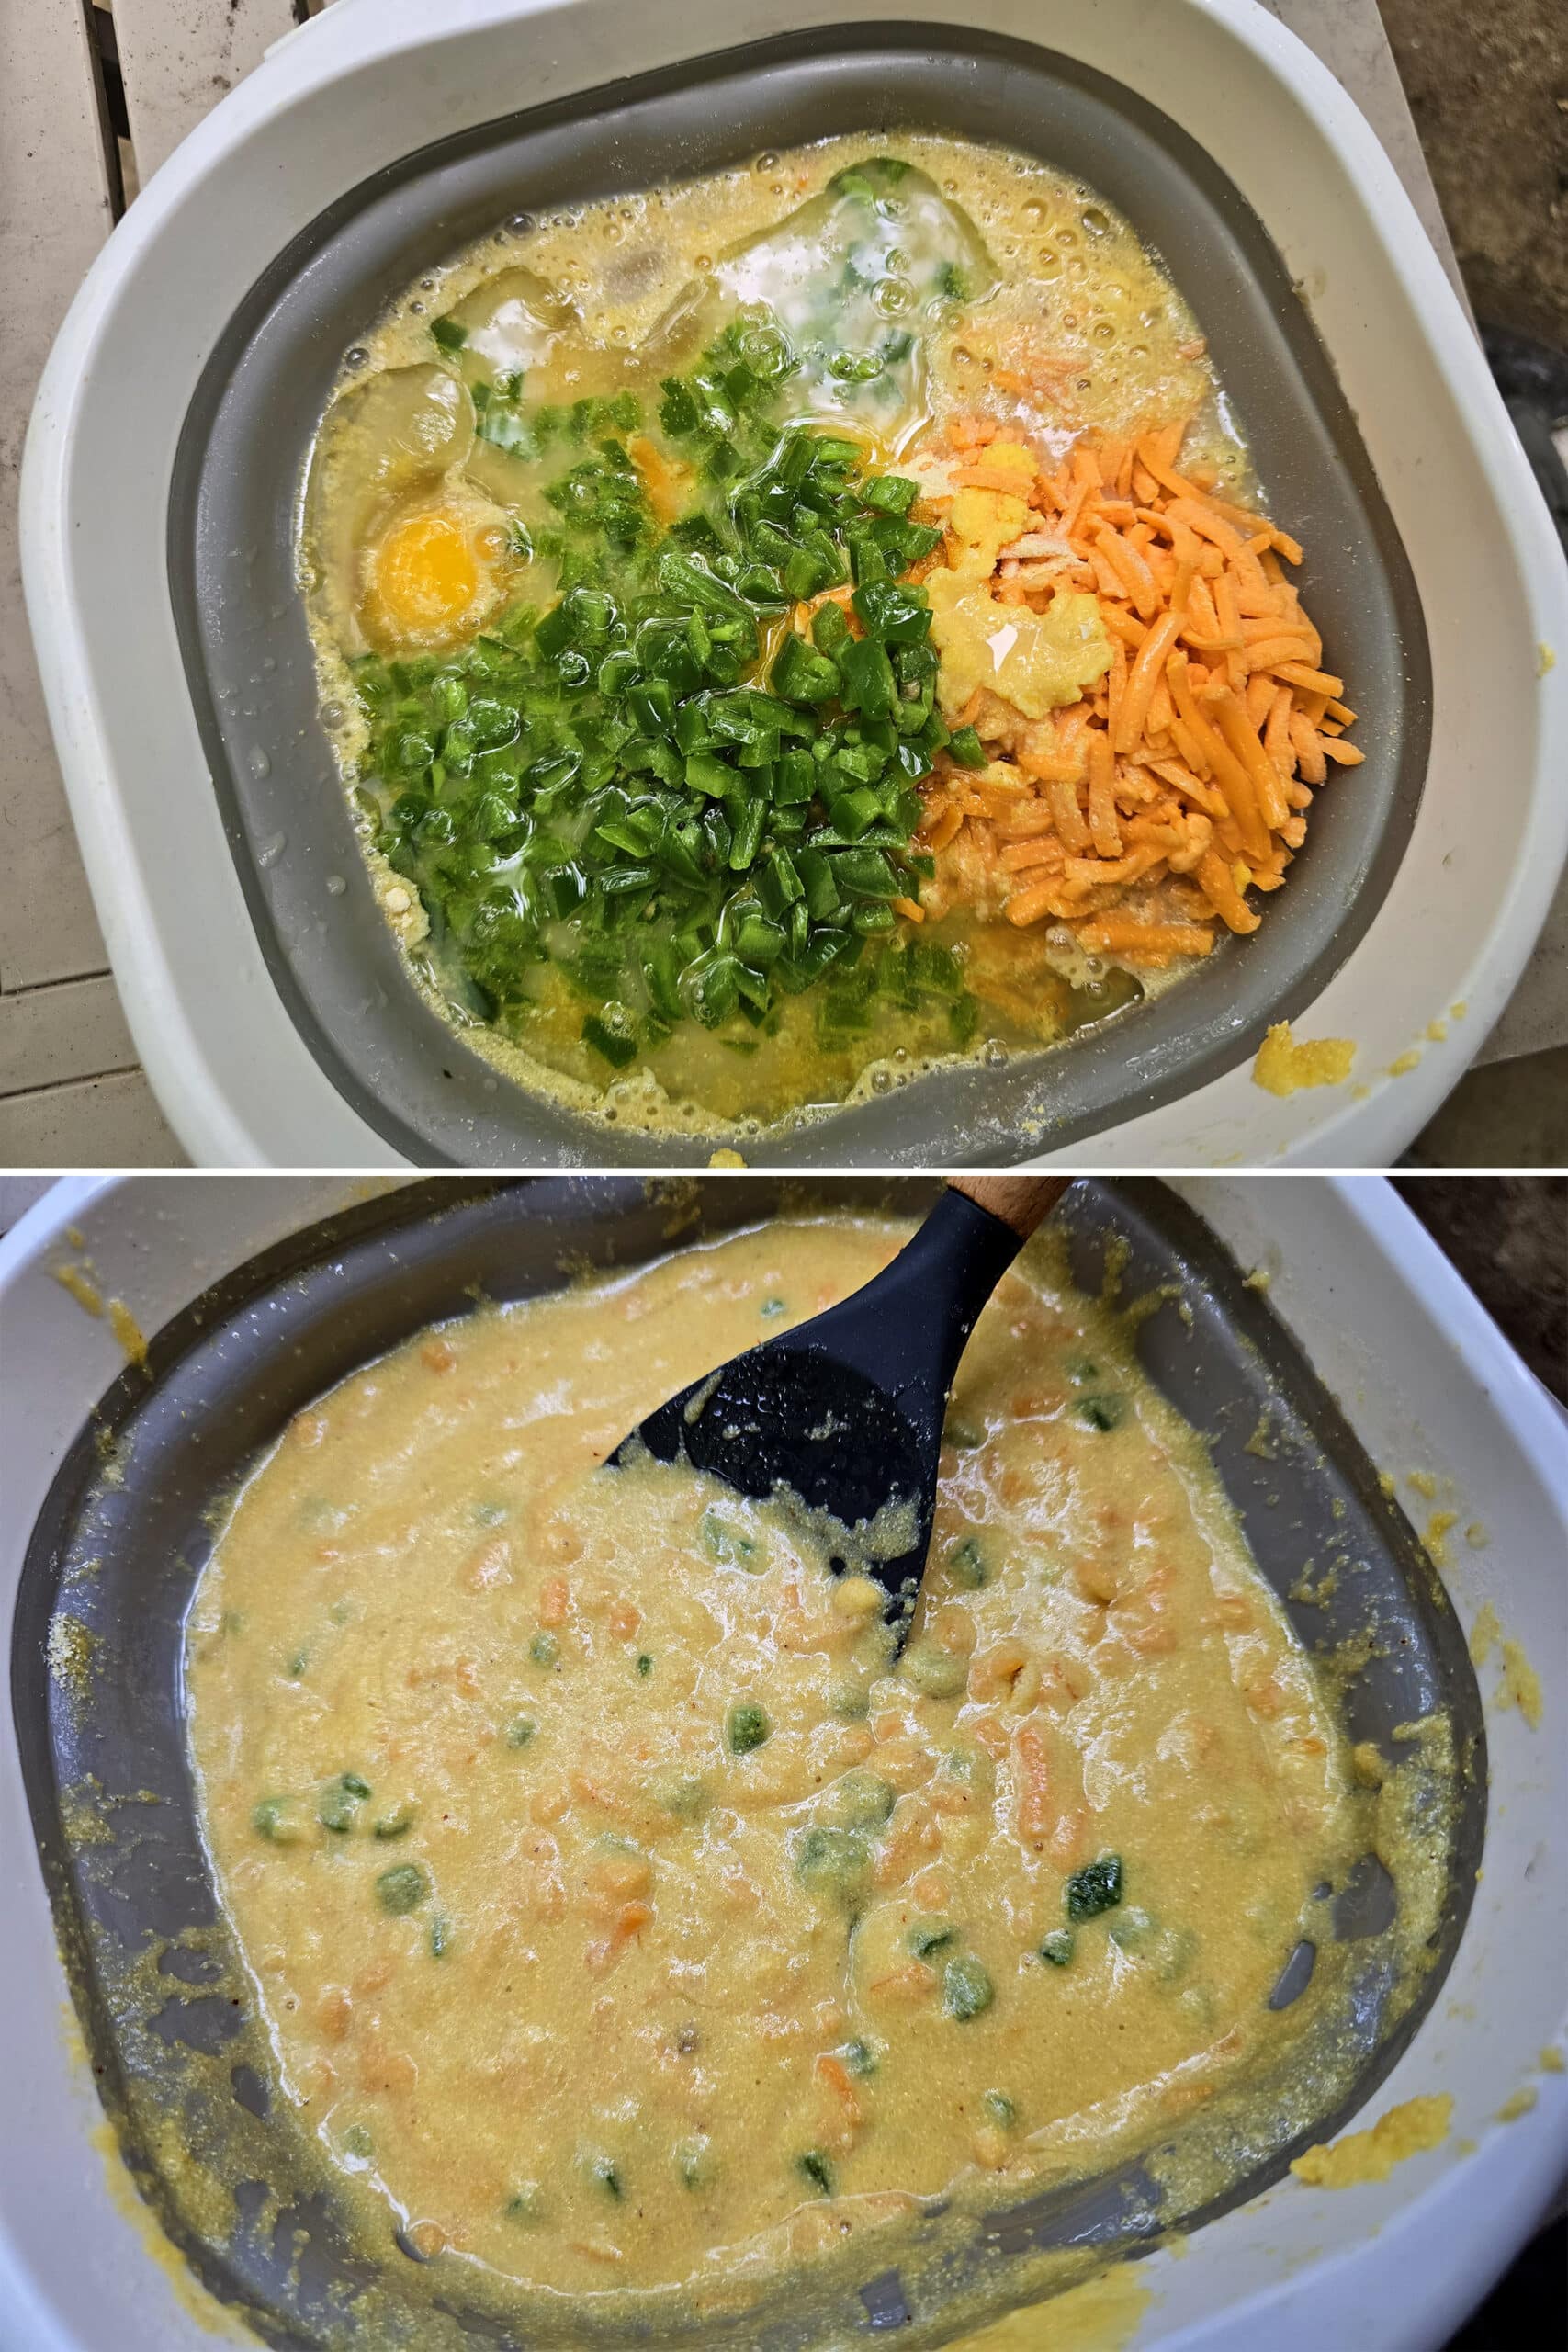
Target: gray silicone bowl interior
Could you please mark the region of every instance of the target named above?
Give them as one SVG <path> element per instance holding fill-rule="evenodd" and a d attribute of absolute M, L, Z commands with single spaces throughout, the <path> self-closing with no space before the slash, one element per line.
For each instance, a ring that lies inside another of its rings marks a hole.
<path fill-rule="evenodd" d="M 321 1066 L 363 1119 L 415 1165 L 702 1164 L 718 1136 L 659 1139 L 591 1121 L 506 1083 L 421 1000 L 376 905 L 318 708 L 291 537 L 305 456 L 346 349 L 409 281 L 509 214 L 644 187 L 831 133 L 932 127 L 1030 152 L 1092 184 L 1158 249 L 1196 312 L 1275 508 L 1309 550 L 1301 581 L 1334 666 L 1350 679 L 1366 763 L 1319 797 L 1309 842 L 1258 935 L 1224 945 L 1177 990 L 1052 1052 L 943 1070 L 812 1126 L 771 1129 L 746 1148 L 770 1166 L 1003 1164 L 1069 1143 L 1194 1090 L 1255 1052 L 1268 1023 L 1299 1013 L 1351 952 L 1383 899 L 1411 831 L 1422 787 L 1430 728 L 1430 672 L 1416 584 L 1350 412 L 1278 253 L 1236 189 L 1179 126 L 1111 81 L 1041 50 L 975 30 L 878 25 L 773 40 L 500 119 L 413 155 L 351 191 L 290 245 L 241 302 L 205 371 L 184 427 L 169 509 L 169 575 L 186 674 L 239 876 L 278 993 Z"/>
<path fill-rule="evenodd" d="M 672 1202 L 630 1178 L 432 1181 L 305 1230 L 231 1273 L 152 1337 L 148 1374 L 129 1368 L 88 1416 L 33 1530 L 16 1610 L 11 1676 L 15 1721 L 38 1844 L 96 2077 L 141 2186 L 169 2233 L 218 2297 L 242 2306 L 268 2342 L 315 2350 L 338 2330 L 364 2267 L 325 2188 L 298 2189 L 298 2131 L 246 2054 L 255 2025 L 213 1952 L 176 1941 L 212 1928 L 216 1901 L 196 1821 L 180 1713 L 183 1615 L 212 1542 L 209 1511 L 299 1407 L 431 1320 L 560 1286 L 570 1269 L 624 1267 L 666 1252 L 678 1235 L 719 1234 L 795 1204 L 919 1213 L 933 1196 L 929 1181 L 709 1179 Z M 1118 1263 L 1123 1298 L 1161 1298 L 1137 1327 L 1136 1347 L 1150 1379 L 1205 1437 L 1257 1559 L 1309 1650 L 1325 1654 L 1373 1625 L 1359 1665 L 1335 1683 L 1346 1736 L 1402 1758 L 1396 1728 L 1446 1707 L 1461 1766 L 1447 1841 L 1446 1893 L 1418 1995 L 1394 2024 L 1384 2015 L 1390 1979 L 1377 1941 L 1393 1888 L 1371 1856 L 1337 1889 L 1334 1931 L 1351 1950 L 1357 2068 L 1351 2095 L 1247 2171 L 1226 2197 L 1183 2217 L 1193 2227 L 1277 2180 L 1307 2139 L 1337 2132 L 1391 2069 L 1439 1990 L 1468 1917 L 1484 1834 L 1486 1758 L 1480 1699 L 1460 1624 L 1415 1535 L 1307 1359 L 1198 1216 L 1157 1182 L 1077 1185 L 1063 1205 L 1075 1279 L 1092 1295 Z M 1040 2248 L 1146 2244 L 1163 2226 L 1158 2197 L 1134 2165 L 989 2215 L 955 2254 L 953 2284 L 1001 2293 Z M 907 2325 L 911 2345 L 942 2341 L 941 2308 L 910 2311 L 898 2274 L 884 2271 L 809 2320 L 775 2303 L 745 2330 L 754 2352 L 794 2352 Z M 174 2112 L 240 2191 L 233 2231 L 213 2233 L 186 2165 L 166 2166 L 149 2120 Z M 51 1630 L 67 1610 L 94 1643 L 90 1705 L 50 1671 Z M 520 2352 L 520 2337 L 448 2296 L 466 2342 Z M 219 2057 L 215 2094 L 191 2104 L 188 2051 Z M 1304 1606 L 1291 1590 L 1339 1561 L 1348 1570 L 1321 1605 Z M 736 2344 L 728 2316 L 681 2335 L 694 2346 Z M 152 1999 L 135 1971 L 148 1950 L 164 1950 Z M 280 2208 L 270 2228 L 254 2226 L 269 2185 Z M 112 1988 L 140 1984 L 132 2016 Z M 1300 1989 L 1288 1965 L 1274 2004 Z"/>

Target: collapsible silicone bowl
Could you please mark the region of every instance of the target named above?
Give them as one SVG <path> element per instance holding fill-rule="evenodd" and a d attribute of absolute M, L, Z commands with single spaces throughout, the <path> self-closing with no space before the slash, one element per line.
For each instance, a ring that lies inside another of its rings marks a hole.
<path fill-rule="evenodd" d="M 1359 708 L 1366 763 L 1319 797 L 1310 842 L 1257 935 L 1224 946 L 1178 989 L 1049 1053 L 944 1070 L 820 1122 L 751 1137 L 748 1156 L 777 1166 L 1010 1162 L 1084 1146 L 1103 1164 L 1383 1163 L 1416 1132 L 1483 1040 L 1529 952 L 1568 842 L 1568 675 L 1547 654 L 1568 646 L 1568 573 L 1480 351 L 1385 156 L 1339 85 L 1252 0 L 972 0 L 859 5 L 848 23 L 823 0 L 739 0 L 722 23 L 694 1 L 337 0 L 231 93 L 144 189 L 87 277 L 44 375 L 24 467 L 24 560 L 30 611 L 75 820 L 137 1045 L 180 1137 L 204 1163 L 550 1165 L 701 1162 L 716 1137 L 660 1141 L 581 1118 L 501 1080 L 417 995 L 374 903 L 316 706 L 292 559 L 300 467 L 344 350 L 409 277 L 519 207 L 592 198 L 829 132 L 932 127 L 1021 146 L 1091 180 L 1159 248 L 1197 310 L 1270 492 L 1309 549 L 1305 588 Z M 1355 1084 L 1274 1098 L 1251 1084 L 1249 1064 L 1267 1025 L 1357 1040 Z"/>
<path fill-rule="evenodd" d="M 0 1908 L 0 2052 L 10 2127 L 0 2142 L 0 2344 L 42 2352 L 197 2352 L 204 2328 L 177 2303 L 94 2147 L 107 2108 L 152 2211 L 214 2294 L 276 2345 L 317 2346 L 332 2296 L 360 2278 L 330 2198 L 291 2199 L 295 2123 L 268 2092 L 208 1933 L 213 1896 L 194 1826 L 179 1713 L 180 1618 L 211 1536 L 202 1506 L 302 1402 L 431 1317 L 556 1285 L 584 1266 L 626 1266 L 796 1203 L 772 1179 L 710 1180 L 675 1203 L 626 1178 L 413 1185 L 367 1204 L 320 1181 L 83 1180 L 60 1187 L 0 1245 L 6 1396 L 0 1420 L 0 1590 L 10 1623 L 10 1716 L 0 1760 L 6 1901 Z M 1533 2225 L 1568 2160 L 1568 2079 L 1536 2068 L 1564 2024 L 1563 1706 L 1568 1705 L 1568 1479 L 1555 1410 L 1382 1182 L 1202 1181 L 1183 1200 L 1157 1184 L 1079 1188 L 1067 1205 L 1075 1277 L 1097 1290 L 1111 1239 L 1125 1247 L 1123 1296 L 1171 1286 L 1137 1337 L 1148 1374 L 1205 1431 L 1263 1570 L 1284 1597 L 1328 1542 L 1359 1566 L 1341 1579 L 1379 1619 L 1378 1653 L 1346 1688 L 1348 1728 L 1387 1745 L 1396 1726 L 1447 1704 L 1465 1758 L 1430 1968 L 1413 2010 L 1385 2034 L 1371 1982 L 1354 2088 L 1322 2129 L 1424 2092 L 1452 2096 L 1450 2137 L 1380 2183 L 1325 2193 L 1286 2177 L 1281 2147 L 1192 2230 L 1183 2259 L 1150 2244 L 1161 2210 L 1121 2176 L 990 2216 L 965 2257 L 1004 2295 L 1040 2245 L 1145 2248 L 1134 2275 L 1151 2290 L 1138 2346 L 1417 2352 L 1444 2339 Z M 810 2324 L 775 2305 L 745 2332 L 758 2348 L 943 2340 L 940 2313 L 883 2266 Z M 1541 1672 L 1542 1728 L 1499 1703 L 1495 1662 L 1476 1681 L 1464 1636 L 1488 1601 Z M 1427 1487 L 1489 1541 L 1461 1544 L 1444 1591 L 1373 1464 Z M 53 1274 L 81 1250 L 151 1338 L 147 1371 L 124 1365 L 108 1323 L 87 1317 Z M 918 1211 L 929 1184 L 833 1180 L 829 1200 Z M 243 2177 L 234 2207 L 204 2192 L 179 2153 L 188 2136 Z M 1287 1599 L 1305 1642 L 1333 1643 L 1349 1622 Z M 1509 2094 L 1538 2081 L 1539 2105 L 1515 2123 L 1497 2120 Z M 60 2026 L 68 1983 L 91 2069 Z M 269 2185 L 281 2193 L 276 2225 L 253 2226 Z M 189 2051 L 219 2053 L 196 2097 Z M 442 2290 L 447 2311 L 466 2312 L 460 2267 Z M 730 2319 L 690 2340 L 734 2343 Z M 513 2345 L 473 2318 L 474 2345 Z"/>

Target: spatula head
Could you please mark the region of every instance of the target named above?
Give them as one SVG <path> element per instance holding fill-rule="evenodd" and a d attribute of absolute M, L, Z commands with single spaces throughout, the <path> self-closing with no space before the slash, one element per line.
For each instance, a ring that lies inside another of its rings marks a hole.
<path fill-rule="evenodd" d="M 942 1411 L 926 1411 L 926 1391 L 899 1397 L 817 1340 L 792 1347 L 786 1334 L 734 1360 L 659 1408 L 617 1451 L 616 1461 L 639 1443 L 663 1462 L 682 1458 L 753 1499 L 769 1498 L 782 1490 L 844 1532 L 832 1562 L 837 1568 L 852 1562 L 885 1584 L 891 1600 L 911 1606 L 930 1540 L 942 1431 Z"/>
<path fill-rule="evenodd" d="M 953 1374 L 978 1312 L 1021 1242 L 1007 1226 L 958 1193 L 948 1192 L 910 1242 L 874 1280 L 827 1312 L 732 1360 L 660 1407 L 618 1447 L 612 1460 L 623 1463 L 637 1446 L 664 1462 L 682 1459 L 754 1499 L 786 1494 L 844 1531 L 835 1564 L 851 1562 L 884 1584 L 895 1619 L 911 1612 L 931 1536 L 943 1419 Z"/>

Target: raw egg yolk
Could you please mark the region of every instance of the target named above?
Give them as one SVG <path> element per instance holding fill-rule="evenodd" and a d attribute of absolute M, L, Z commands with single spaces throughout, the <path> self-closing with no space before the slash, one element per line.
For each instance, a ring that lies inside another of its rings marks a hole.
<path fill-rule="evenodd" d="M 394 526 L 381 541 L 374 560 L 371 602 L 375 615 L 388 634 L 400 639 L 430 640 L 444 639 L 459 631 L 479 605 L 488 603 L 493 585 L 476 551 L 472 526 L 446 510 L 419 514 Z"/>

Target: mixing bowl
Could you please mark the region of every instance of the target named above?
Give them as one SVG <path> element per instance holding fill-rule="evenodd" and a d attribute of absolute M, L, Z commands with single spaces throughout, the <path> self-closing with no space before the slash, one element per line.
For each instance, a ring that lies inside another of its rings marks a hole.
<path fill-rule="evenodd" d="M 276 2344 L 313 2346 L 364 2267 L 321 2186 L 302 2190 L 292 2112 L 270 2100 L 254 2021 L 230 1994 L 207 1859 L 196 1829 L 179 1709 L 182 1614 L 211 1538 L 209 1505 L 310 1396 L 434 1317 L 557 1285 L 581 1266 L 621 1267 L 767 1214 L 802 1189 L 754 1178 L 669 1188 L 605 1179 L 424 1182 L 350 1203 L 321 1182 L 132 1180 L 62 1186 L 0 1248 L 7 1370 L 0 1583 L 12 1599 L 12 1735 L 0 1766 L 9 1899 L 0 1917 L 0 2047 L 18 2124 L 0 2148 L 0 2336 L 40 2352 L 164 2352 L 203 2340 L 115 2206 L 91 2141 L 100 2098 L 151 2210 L 211 2291 Z M 1228 2193 L 1185 2215 L 1161 2205 L 1135 2167 L 992 2212 L 964 2247 L 960 2283 L 983 2277 L 994 2303 L 1027 2291 L 1041 2253 L 1069 2246 L 1137 2251 L 1153 2299 L 1139 2342 L 1221 2346 L 1435 2345 L 1530 2227 L 1568 2156 L 1568 2082 L 1547 2073 L 1531 2113 L 1496 2120 L 1563 2023 L 1561 1958 L 1568 1871 L 1562 1846 L 1568 1487 L 1554 1410 L 1383 1185 L 1284 1182 L 1078 1187 L 1066 1208 L 1075 1278 L 1098 1292 L 1111 1263 L 1126 1297 L 1158 1297 L 1137 1336 L 1149 1377 L 1203 1431 L 1260 1564 L 1310 1646 L 1325 1651 L 1372 1618 L 1379 1639 L 1343 1687 L 1345 1729 L 1397 1754 L 1396 1727 L 1445 1706 L 1463 1760 L 1441 1854 L 1441 1914 L 1414 2003 L 1393 2020 L 1377 1939 L 1390 1883 L 1370 1861 L 1336 1913 L 1357 1977 L 1354 2073 L 1304 2136 L 1263 2153 Z M 1331 2195 L 1289 2178 L 1287 2158 L 1363 2107 L 1440 2089 L 1456 2101 L 1451 2137 L 1382 2182 Z M 910 2346 L 943 2341 L 943 2315 L 885 2267 L 822 2311 L 769 2304 L 747 2338 L 775 2352 L 898 2328 Z M 1546 1714 L 1536 1731 L 1471 1664 L 1464 1634 L 1487 1600 L 1541 1673 Z M 152 1338 L 146 1368 L 117 1363 L 114 1339 L 52 1277 L 75 1254 L 68 1228 Z M 1442 1586 L 1378 1464 L 1473 1530 Z M 919 1211 L 925 1182 L 840 1179 L 807 1197 Z M 1301 1578 L 1329 1547 L 1356 1566 L 1324 1607 L 1303 1602 Z M 57 2021 L 67 1982 L 92 2071 L 69 2057 Z M 476 2345 L 512 2340 L 447 2295 Z M 1151 2243 L 1176 2221 L 1192 2231 L 1181 2261 Z M 733 2342 L 728 2317 L 688 2340 Z"/>

